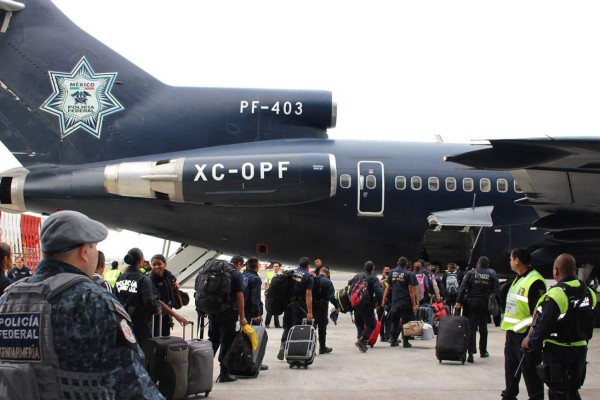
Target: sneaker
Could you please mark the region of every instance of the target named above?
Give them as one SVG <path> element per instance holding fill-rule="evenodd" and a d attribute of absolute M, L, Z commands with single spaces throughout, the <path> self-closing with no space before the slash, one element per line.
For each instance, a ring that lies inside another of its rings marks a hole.
<path fill-rule="evenodd" d="M 328 347 L 321 347 L 319 350 L 319 354 L 327 354 L 332 352 L 332 348 Z"/>
<path fill-rule="evenodd" d="M 489 354 L 486 350 L 485 352 L 481 352 L 480 356 L 481 358 L 485 358 L 489 357 Z"/>
<path fill-rule="evenodd" d="M 466 361 L 469 363 L 473 363 L 474 361 L 473 354 L 469 354 Z"/>
<path fill-rule="evenodd" d="M 355 344 L 362 353 L 365 353 L 367 351 L 367 347 L 365 343 L 361 340 L 357 340 L 355 343 Z"/>

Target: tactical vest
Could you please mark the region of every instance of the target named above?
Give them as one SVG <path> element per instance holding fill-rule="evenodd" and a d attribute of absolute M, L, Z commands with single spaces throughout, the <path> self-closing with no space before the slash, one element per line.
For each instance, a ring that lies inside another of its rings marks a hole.
<path fill-rule="evenodd" d="M 512 284 L 507 295 L 506 306 L 504 316 L 501 325 L 501 330 L 511 330 L 517 333 L 524 333 L 529 327 L 533 320 L 530 310 L 528 296 L 530 287 L 535 281 L 540 280 L 544 283 L 544 287 L 547 287 L 542 275 L 535 270 L 531 270 L 527 275 L 516 279 Z"/>
<path fill-rule="evenodd" d="M 589 339 L 591 339 L 594 327 L 594 308 L 596 305 L 596 295 L 577 279 L 572 281 L 563 282 L 550 289 L 538 302 L 538 308 L 547 297 L 551 297 L 559 307 L 561 313 L 550 336 L 544 342 L 548 342 L 562 346 L 583 346 L 587 345 Z"/>
<path fill-rule="evenodd" d="M 27 378 L 18 382 L 10 382 L 10 379 L 1 379 L 0 384 L 0 393 L 10 393 L 17 398 L 24 390 L 18 386 L 24 385 L 37 386 L 39 398 L 51 400 L 60 399 L 111 399 L 109 391 L 102 386 L 103 373 L 85 373 L 61 370 L 59 366 L 57 355 L 54 350 L 51 317 L 51 299 L 80 282 L 89 281 L 87 277 L 78 274 L 61 273 L 40 282 L 28 283 L 26 279 L 9 286 L 5 294 L 5 302 L 0 305 L 0 376 L 17 376 L 15 370 L 19 371 L 20 376 Z"/>

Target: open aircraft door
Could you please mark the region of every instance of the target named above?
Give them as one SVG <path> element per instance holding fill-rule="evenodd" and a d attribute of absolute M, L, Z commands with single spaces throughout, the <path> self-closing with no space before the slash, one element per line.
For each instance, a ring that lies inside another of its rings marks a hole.
<path fill-rule="evenodd" d="M 382 217 L 384 213 L 384 166 L 382 162 L 376 161 L 360 161 L 358 164 L 358 194 L 357 207 L 359 216 L 377 216 Z"/>

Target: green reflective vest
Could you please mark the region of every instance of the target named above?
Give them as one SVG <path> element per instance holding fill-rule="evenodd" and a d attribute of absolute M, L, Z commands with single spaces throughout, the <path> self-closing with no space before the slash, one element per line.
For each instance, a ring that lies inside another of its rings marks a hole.
<path fill-rule="evenodd" d="M 528 296 L 530 287 L 535 281 L 540 280 L 544 283 L 546 289 L 546 283 L 543 277 L 537 271 L 532 269 L 527 275 L 517 278 L 512 284 L 507 295 L 505 312 L 501 325 L 501 330 L 511 330 L 517 333 L 522 333 L 526 331 L 532 323 L 533 319 L 530 309 Z"/>
<path fill-rule="evenodd" d="M 115 284 L 118 277 L 120 276 L 121 272 L 119 269 L 110 269 L 112 270 L 105 271 L 103 275 L 103 278 L 110 283 L 113 288 Z"/>

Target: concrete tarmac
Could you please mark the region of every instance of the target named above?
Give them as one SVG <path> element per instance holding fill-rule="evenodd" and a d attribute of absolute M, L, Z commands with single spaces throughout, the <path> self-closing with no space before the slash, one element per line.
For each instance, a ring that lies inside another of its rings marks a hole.
<path fill-rule="evenodd" d="M 283 329 L 274 328 L 273 322 L 267 331 L 269 339 L 264 361 L 270 368 L 266 371 L 262 371 L 256 379 L 242 379 L 229 383 L 215 383 L 209 398 L 233 400 L 238 399 L 283 399 L 287 400 L 304 399 L 340 400 L 357 399 L 436 400 L 491 399 L 498 400 L 504 387 L 504 360 L 503 351 L 505 332 L 489 323 L 488 351 L 491 357 L 483 359 L 476 355 L 474 364 L 444 361 L 441 365 L 435 357 L 435 340 L 424 341 L 417 339 L 410 342 L 414 345 L 409 350 L 401 347 L 391 348 L 389 343 L 378 343 L 363 354 L 354 345 L 356 330 L 349 314 L 341 314 L 336 326 L 330 321 L 328 328 L 327 345 L 333 348 L 333 352 L 325 355 L 317 355 L 313 364 L 306 369 L 290 369 L 286 361 L 276 360 Z M 587 376 L 585 384 L 580 392 L 583 399 L 600 399 L 600 329 L 597 329 L 589 347 Z M 190 294 L 192 300 L 189 305 L 180 310 L 185 317 L 196 322 L 196 315 L 193 303 L 194 281 L 190 280 L 183 285 L 183 289 Z M 335 289 L 342 288 L 353 275 L 342 273 L 332 274 Z M 519 399 L 527 399 L 527 393 L 522 379 Z M 178 323 L 171 334 L 182 336 L 182 328 Z M 219 367 L 215 357 L 213 380 L 218 377 Z"/>

